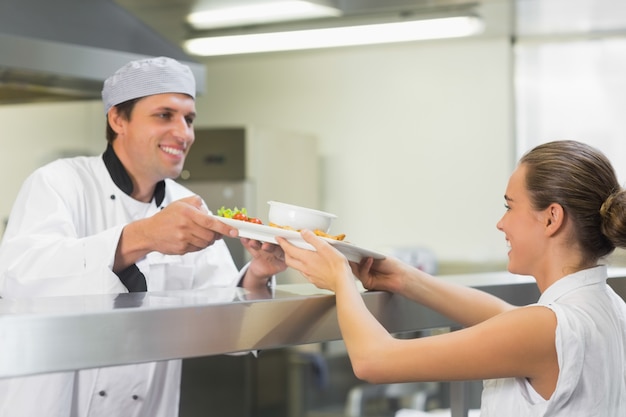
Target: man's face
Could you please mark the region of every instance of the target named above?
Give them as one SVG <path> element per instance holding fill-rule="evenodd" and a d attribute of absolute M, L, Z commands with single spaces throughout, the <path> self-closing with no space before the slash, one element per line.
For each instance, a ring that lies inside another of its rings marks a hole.
<path fill-rule="evenodd" d="M 195 110 L 195 101 L 186 94 L 168 93 L 148 96 L 138 100 L 133 109 L 129 121 L 118 117 L 115 129 L 118 134 L 113 144 L 116 153 L 135 182 L 142 185 L 154 184 L 166 178 L 177 178 L 182 170 L 185 158 L 194 140 L 193 123 L 196 115 Z"/>

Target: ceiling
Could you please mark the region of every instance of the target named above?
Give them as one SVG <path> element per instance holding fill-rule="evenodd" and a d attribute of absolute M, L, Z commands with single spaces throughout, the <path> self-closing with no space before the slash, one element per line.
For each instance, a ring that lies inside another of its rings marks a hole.
<path fill-rule="evenodd" d="M 195 32 L 186 23 L 186 14 L 203 4 L 236 6 L 251 2 L 260 3 L 269 0 L 91 0 L 88 4 L 81 0 L 1 0 L 0 5 L 0 83 L 0 105 L 24 102 L 88 99 L 99 97 L 102 82 L 113 70 L 136 56 L 163 54 L 180 59 L 198 71 L 197 79 L 202 80 L 205 67 L 198 59 L 185 53 L 182 48 L 183 41 L 193 37 L 238 32 L 269 31 L 276 29 L 296 29 L 339 25 L 348 22 L 368 23 L 378 19 L 397 20 L 412 16 L 473 12 L 482 17 L 485 25 L 484 36 L 505 35 L 514 40 L 537 36 L 600 36 L 609 35 L 626 36 L 626 1 L 622 0 L 334 0 L 334 4 L 342 11 L 342 16 L 295 22 Z"/>
<path fill-rule="evenodd" d="M 129 11 L 168 40 L 179 45 L 186 39 L 200 34 L 204 35 L 211 32 L 196 32 L 185 22 L 186 15 L 196 8 L 200 8 L 204 4 L 209 4 L 214 7 L 217 3 L 230 7 L 252 3 L 261 3 L 268 0 L 112 0 Z M 410 13 L 411 12 L 424 12 L 447 10 L 475 5 L 482 0 L 335 0 L 334 4 L 342 11 L 343 17 L 329 18 L 298 22 L 295 27 L 299 24 L 325 24 L 332 20 L 337 20 L 347 18 L 375 16 Z M 511 0 L 487 0 L 488 2 L 497 1 L 507 2 Z"/>
<path fill-rule="evenodd" d="M 336 0 L 335 4 L 342 10 L 344 17 L 366 17 L 372 15 L 414 12 L 416 13 L 451 10 L 475 5 L 479 12 L 481 8 L 489 12 L 495 8 L 503 17 L 492 17 L 492 22 L 496 19 L 508 20 L 500 23 L 505 24 L 507 29 L 513 36 L 538 36 L 589 33 L 626 32 L 626 2 L 622 0 Z M 207 3 L 212 5 L 225 4 L 229 6 L 263 0 L 114 0 L 172 43 L 179 45 L 186 39 L 196 34 L 186 23 L 185 16 L 193 9 Z M 326 23 L 323 19 L 318 19 L 319 24 Z"/>

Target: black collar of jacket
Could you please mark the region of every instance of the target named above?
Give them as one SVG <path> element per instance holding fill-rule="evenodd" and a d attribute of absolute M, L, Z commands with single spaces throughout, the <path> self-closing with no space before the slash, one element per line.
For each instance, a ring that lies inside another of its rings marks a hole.
<path fill-rule="evenodd" d="M 131 196 L 133 189 L 133 183 L 125 168 L 115 153 L 111 144 L 109 143 L 105 152 L 104 152 L 102 157 L 106 167 L 115 185 L 126 194 Z M 157 207 L 160 206 L 164 199 L 165 193 L 165 181 L 161 180 L 156 184 L 153 198 Z"/>

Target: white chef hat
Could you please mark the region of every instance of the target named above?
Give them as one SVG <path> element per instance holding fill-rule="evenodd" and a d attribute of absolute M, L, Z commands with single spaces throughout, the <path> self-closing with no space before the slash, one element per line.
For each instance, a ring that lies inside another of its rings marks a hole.
<path fill-rule="evenodd" d="M 118 70 L 111 76 L 105 80 L 102 92 L 102 96 L 106 115 L 111 107 L 129 100 L 156 94 L 169 93 L 184 93 L 195 99 L 196 88 L 194 76 L 189 67 L 173 59 L 165 57 L 155 57 L 130 62 Z"/>

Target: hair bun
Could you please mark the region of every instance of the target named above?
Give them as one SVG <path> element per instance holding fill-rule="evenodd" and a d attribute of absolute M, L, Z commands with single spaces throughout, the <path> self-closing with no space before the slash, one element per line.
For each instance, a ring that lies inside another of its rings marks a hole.
<path fill-rule="evenodd" d="M 610 194 L 602 205 L 600 209 L 601 225 L 602 233 L 614 244 L 619 247 L 626 247 L 626 190 L 620 189 Z"/>
<path fill-rule="evenodd" d="M 610 214 L 613 210 L 614 204 L 613 204 L 616 198 L 617 193 L 611 193 L 613 194 L 609 195 L 602 205 L 600 209 L 600 214 L 602 218 L 603 218 L 610 215 Z"/>

